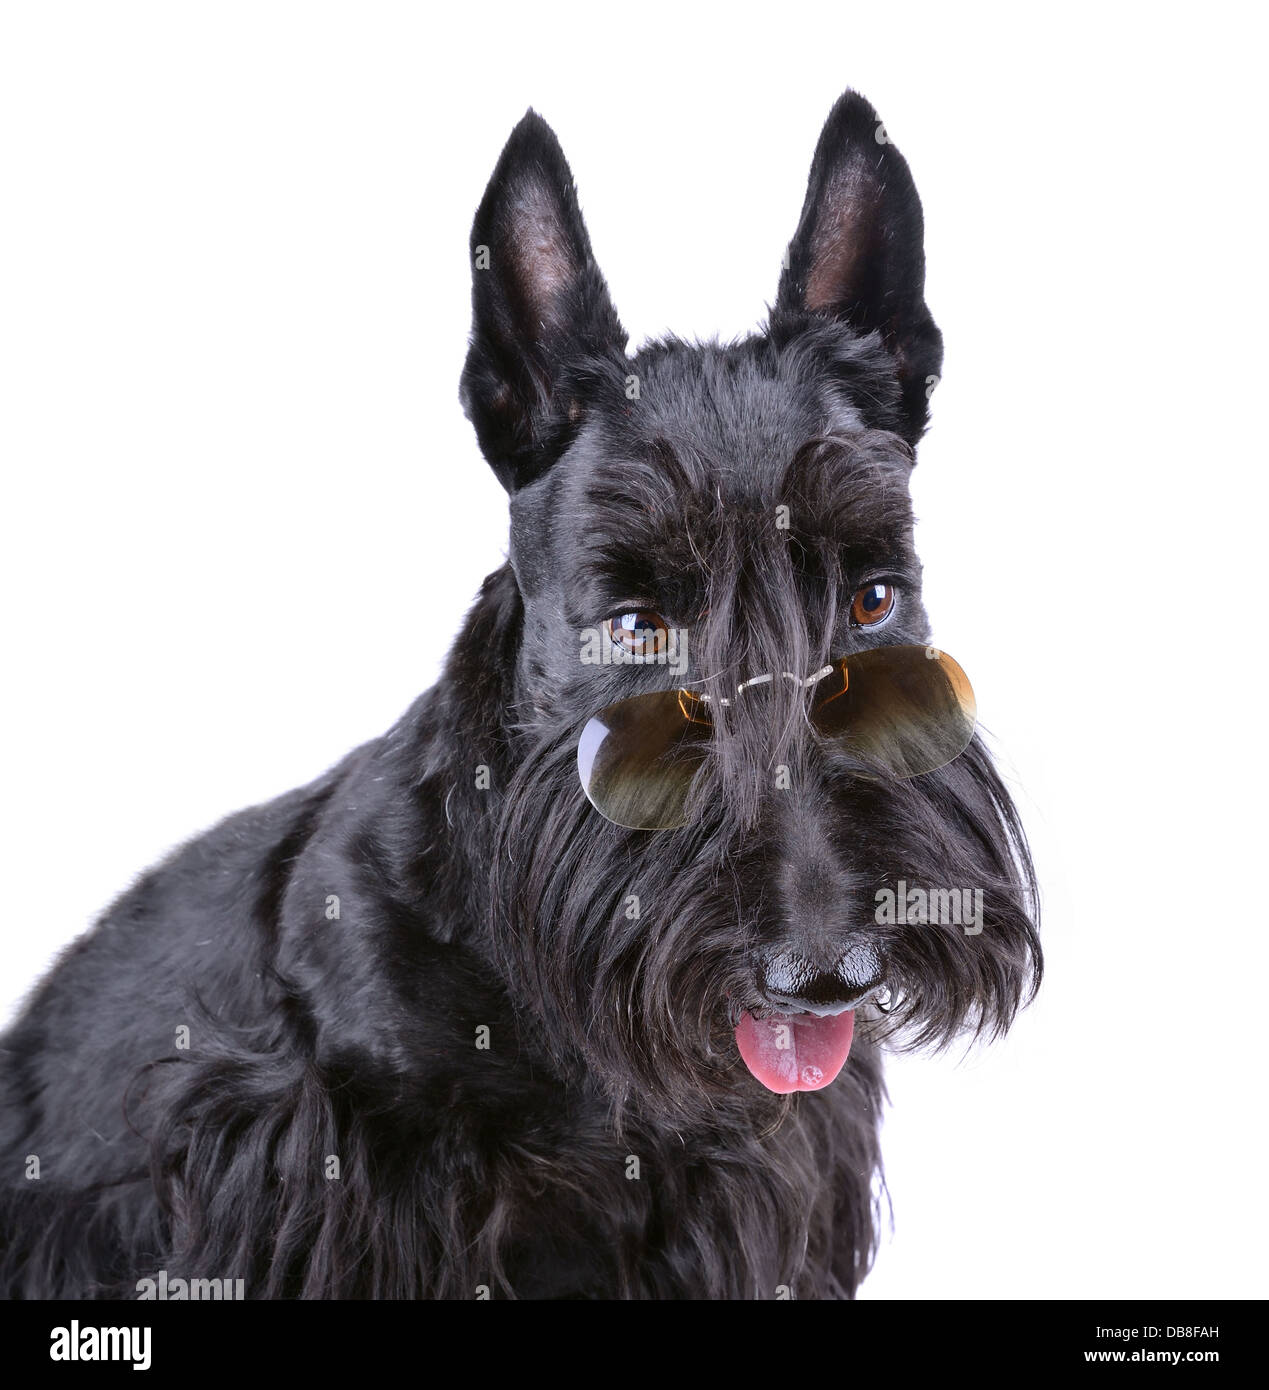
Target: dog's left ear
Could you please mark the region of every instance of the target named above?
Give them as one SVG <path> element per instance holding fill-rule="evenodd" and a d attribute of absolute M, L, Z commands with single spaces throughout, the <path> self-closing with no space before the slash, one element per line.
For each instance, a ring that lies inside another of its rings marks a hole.
<path fill-rule="evenodd" d="M 776 312 L 827 314 L 863 331 L 878 330 L 894 362 L 901 389 L 901 433 L 915 445 L 928 420 L 927 400 L 942 366 L 942 337 L 924 301 L 923 220 L 921 206 L 907 163 L 891 142 L 873 107 L 855 92 L 846 92 L 831 111 L 817 145 L 801 217 L 789 249 L 776 300 Z"/>
<path fill-rule="evenodd" d="M 474 219 L 471 235 L 473 326 L 459 395 L 486 457 L 509 492 L 527 483 L 552 462 L 571 404 L 558 398 L 562 381 L 571 366 L 590 355 L 623 351 L 627 340 L 593 256 L 569 166 L 551 128 L 531 109 L 514 129 L 502 153 Z"/>

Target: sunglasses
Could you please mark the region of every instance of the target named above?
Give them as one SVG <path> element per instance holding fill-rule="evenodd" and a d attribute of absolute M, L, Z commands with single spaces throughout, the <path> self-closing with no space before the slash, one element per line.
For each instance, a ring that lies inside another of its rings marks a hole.
<path fill-rule="evenodd" d="M 903 779 L 934 771 L 957 758 L 973 739 L 977 706 L 968 677 L 953 659 L 933 647 L 904 645 L 876 648 L 837 660 L 804 680 L 785 672 L 780 675 L 810 689 L 808 721 L 821 737 L 883 773 Z M 655 830 L 679 828 L 686 823 L 688 800 L 694 778 L 707 757 L 719 707 L 727 708 L 732 702 L 681 688 L 633 696 L 606 707 L 588 721 L 580 736 L 577 755 L 580 780 L 588 800 L 607 820 L 628 829 Z M 775 680 L 770 673 L 742 683 L 736 694 Z"/>

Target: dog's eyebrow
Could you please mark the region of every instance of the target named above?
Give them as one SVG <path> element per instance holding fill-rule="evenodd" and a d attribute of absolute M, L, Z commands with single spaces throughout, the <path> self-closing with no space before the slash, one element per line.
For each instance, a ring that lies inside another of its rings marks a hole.
<path fill-rule="evenodd" d="M 899 437 L 884 431 L 869 431 L 851 435 L 829 434 L 809 439 L 794 452 L 780 477 L 779 492 L 789 509 L 792 528 L 866 546 L 909 531 L 913 522 L 908 482 L 913 462 L 913 451 Z"/>
<path fill-rule="evenodd" d="M 885 431 L 825 432 L 806 439 L 783 464 L 773 459 L 764 471 L 718 470 L 689 446 L 686 455 L 666 434 L 659 434 L 599 470 L 586 490 L 597 517 L 612 517 L 619 525 L 590 527 L 580 555 L 585 570 L 603 577 L 606 588 L 627 592 L 680 590 L 708 574 L 719 551 L 713 546 L 739 524 L 752 523 L 752 535 L 761 535 L 782 504 L 788 508 L 786 538 L 835 550 L 852 574 L 884 564 L 900 578 L 919 571 L 911 552 L 912 511 L 908 488 L 913 452 L 899 437 Z M 725 495 L 719 488 L 742 479 L 753 483 L 742 495 Z"/>

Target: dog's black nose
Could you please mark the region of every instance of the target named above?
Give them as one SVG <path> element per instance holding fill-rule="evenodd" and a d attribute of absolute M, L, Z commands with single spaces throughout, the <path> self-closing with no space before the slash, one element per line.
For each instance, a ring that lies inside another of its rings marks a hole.
<path fill-rule="evenodd" d="M 875 946 L 865 940 L 851 945 L 827 971 L 806 955 L 793 950 L 786 950 L 767 956 L 760 973 L 763 994 L 773 1007 L 784 1012 L 830 1015 L 856 1008 L 881 990 L 884 980 L 884 964 Z"/>

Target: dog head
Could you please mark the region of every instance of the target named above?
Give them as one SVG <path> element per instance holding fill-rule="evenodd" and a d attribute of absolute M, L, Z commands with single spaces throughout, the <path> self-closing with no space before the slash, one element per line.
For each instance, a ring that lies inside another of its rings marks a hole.
<path fill-rule="evenodd" d="M 925 304 L 922 213 L 909 170 L 866 101 L 847 93 L 828 116 L 766 330 L 732 345 L 656 341 L 633 355 L 594 259 L 567 163 L 549 126 L 530 112 L 511 135 L 477 214 L 472 235 L 474 324 L 461 394 L 485 454 L 512 497 L 510 558 L 522 612 L 504 730 L 514 772 L 499 801 L 492 950 L 510 988 L 564 1066 L 581 1064 L 615 1099 L 678 1114 L 823 1085 L 845 1060 L 852 1037 L 939 1044 L 963 1032 L 1003 1031 L 1039 977 L 1030 864 L 1014 810 L 977 738 L 950 764 L 915 777 L 880 776 L 808 720 L 809 679 L 843 657 L 930 642 L 907 484 L 941 362 L 941 336 Z M 611 823 L 589 803 L 578 774 L 578 742 L 595 713 L 637 694 L 688 689 L 712 702 L 681 826 L 650 831 Z M 952 923 L 932 919 L 930 894 L 977 894 Z M 925 895 L 925 912 L 909 911 L 912 892 Z"/>

